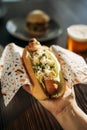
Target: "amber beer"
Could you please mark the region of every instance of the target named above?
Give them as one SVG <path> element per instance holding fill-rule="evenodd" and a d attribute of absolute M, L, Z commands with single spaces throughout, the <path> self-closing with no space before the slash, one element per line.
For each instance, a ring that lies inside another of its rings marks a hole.
<path fill-rule="evenodd" d="M 73 25 L 68 28 L 67 29 L 68 36 L 67 37 L 67 48 L 72 51 L 80 54 L 85 53 L 87 54 L 87 25 Z"/>

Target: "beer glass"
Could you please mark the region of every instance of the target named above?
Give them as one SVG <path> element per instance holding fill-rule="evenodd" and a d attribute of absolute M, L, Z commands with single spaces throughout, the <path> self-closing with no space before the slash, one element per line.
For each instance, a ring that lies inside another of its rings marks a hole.
<path fill-rule="evenodd" d="M 67 28 L 67 35 L 68 33 L 67 38 L 67 48 L 72 51 L 82 55 L 86 55 L 87 57 L 87 25 L 71 25 L 71 26 Z"/>

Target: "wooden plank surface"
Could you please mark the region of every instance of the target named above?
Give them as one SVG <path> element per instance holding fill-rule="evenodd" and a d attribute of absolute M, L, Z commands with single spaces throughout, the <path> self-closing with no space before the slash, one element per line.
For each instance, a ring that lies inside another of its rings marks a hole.
<path fill-rule="evenodd" d="M 0 99 L 1 110 L 0 117 L 0 130 L 4 129 L 5 128 L 7 130 L 38 130 L 42 129 L 40 130 L 62 130 L 61 126 L 59 124 L 56 120 L 46 109 L 41 106 L 41 104 L 30 95 L 21 88 L 6 108 L 4 105 L 3 98 Z M 75 88 L 76 99 L 79 106 L 86 114 L 87 112 L 87 85 L 76 85 Z"/>

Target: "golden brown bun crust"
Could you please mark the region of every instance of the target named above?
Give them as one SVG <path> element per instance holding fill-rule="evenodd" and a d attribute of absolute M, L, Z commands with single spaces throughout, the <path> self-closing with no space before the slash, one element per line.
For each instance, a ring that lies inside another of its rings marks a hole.
<path fill-rule="evenodd" d="M 31 91 L 30 89 L 27 89 L 29 88 L 25 86 L 24 89 L 30 93 L 35 97 L 36 97 L 36 99 L 42 100 L 47 98 L 47 97 L 44 93 L 36 77 L 35 76 L 31 63 L 27 53 L 28 53 L 27 48 L 26 46 L 24 49 L 22 58 L 23 58 L 24 65 L 26 69 L 26 71 L 27 71 L 32 84 L 31 88 L 32 87 Z"/>
<path fill-rule="evenodd" d="M 33 11 L 29 13 L 26 19 L 26 22 L 33 23 L 45 23 L 49 22 L 50 18 L 46 13 L 40 10 L 33 10 Z"/>
<path fill-rule="evenodd" d="M 27 32 L 29 32 L 31 34 L 35 35 L 39 35 L 43 34 L 47 31 L 49 26 L 50 18 L 46 13 L 41 10 L 35 10 L 31 11 L 27 16 L 26 21 L 26 28 Z"/>

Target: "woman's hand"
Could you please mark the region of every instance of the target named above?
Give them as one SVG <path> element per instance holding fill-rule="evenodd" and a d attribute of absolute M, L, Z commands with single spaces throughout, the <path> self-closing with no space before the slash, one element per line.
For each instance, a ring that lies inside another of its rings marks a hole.
<path fill-rule="evenodd" d="M 63 97 L 56 99 L 50 99 L 42 101 L 39 102 L 47 109 L 47 110 L 51 112 L 60 124 L 64 130 L 87 130 L 87 116 L 78 106 L 75 99 L 74 88 L 70 89 L 71 88 L 68 88 L 65 93 Z"/>
<path fill-rule="evenodd" d="M 64 108 L 68 106 L 68 105 L 74 103 L 72 104 L 76 104 L 74 90 L 74 88 L 66 88 L 66 92 L 65 92 L 64 96 L 56 99 L 49 99 L 41 101 L 39 102 L 49 111 L 56 117 L 57 114 L 63 111 Z"/>

